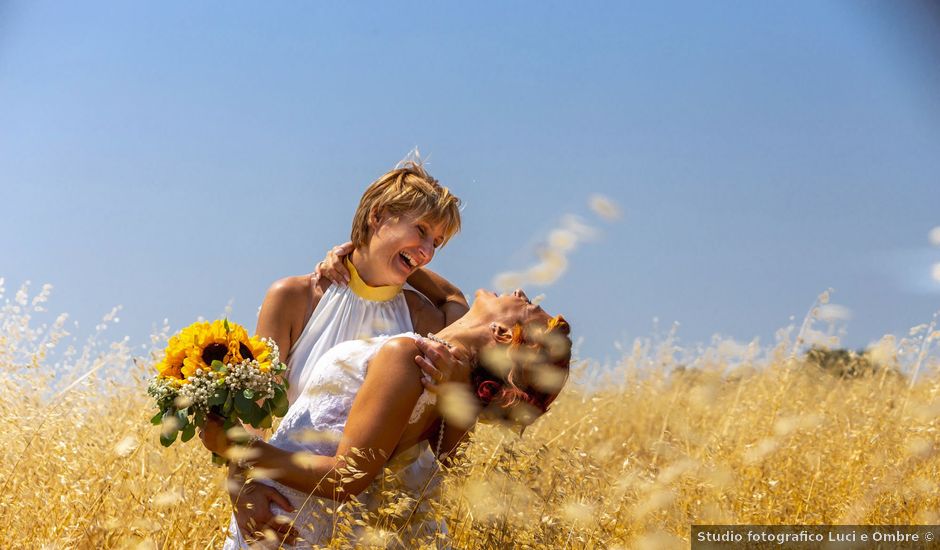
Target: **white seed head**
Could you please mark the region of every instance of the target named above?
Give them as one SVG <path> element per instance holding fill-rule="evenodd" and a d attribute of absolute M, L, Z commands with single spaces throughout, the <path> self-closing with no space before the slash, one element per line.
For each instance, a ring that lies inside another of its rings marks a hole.
<path fill-rule="evenodd" d="M 928 235 L 928 239 L 932 246 L 940 246 L 940 226 L 936 226 L 929 231 Z"/>
<path fill-rule="evenodd" d="M 621 217 L 621 212 L 619 206 L 610 199 L 602 195 L 596 194 L 590 197 L 589 204 L 592 210 L 603 219 L 610 221 L 616 220 Z"/>

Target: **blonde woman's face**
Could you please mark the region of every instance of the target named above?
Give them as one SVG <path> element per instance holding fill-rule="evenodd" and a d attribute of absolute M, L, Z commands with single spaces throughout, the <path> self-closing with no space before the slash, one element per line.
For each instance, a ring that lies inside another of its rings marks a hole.
<path fill-rule="evenodd" d="M 375 266 L 384 276 L 385 284 L 403 284 L 415 270 L 426 265 L 432 260 L 437 249 L 445 238 L 443 224 L 431 222 L 410 213 L 396 217 L 382 216 L 375 224 L 370 242 L 367 246 L 370 258 L 375 258 L 379 265 Z"/>

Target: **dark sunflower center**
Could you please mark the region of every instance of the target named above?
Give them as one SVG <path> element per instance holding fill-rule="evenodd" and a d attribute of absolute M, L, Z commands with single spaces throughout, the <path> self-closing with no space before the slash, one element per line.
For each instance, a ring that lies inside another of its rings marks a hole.
<path fill-rule="evenodd" d="M 240 342 L 239 349 L 240 353 L 243 359 L 251 360 L 255 359 L 252 354 L 248 347 L 244 344 Z"/>
<path fill-rule="evenodd" d="M 214 360 L 223 361 L 223 363 L 228 350 L 227 346 L 223 344 L 215 343 L 213 344 L 209 344 L 204 350 L 202 354 L 202 358 L 206 365 L 211 365 Z"/>

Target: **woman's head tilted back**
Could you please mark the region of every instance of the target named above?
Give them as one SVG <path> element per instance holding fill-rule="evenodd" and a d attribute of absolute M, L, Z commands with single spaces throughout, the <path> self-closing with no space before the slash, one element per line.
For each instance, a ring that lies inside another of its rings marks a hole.
<path fill-rule="evenodd" d="M 560 392 L 568 377 L 571 349 L 570 326 L 562 316 L 551 316 L 540 307 L 531 303 L 523 291 L 518 290 L 510 294 L 501 296 L 483 291 L 478 292 L 473 306 L 485 309 L 492 319 L 488 328 L 492 335 L 491 343 L 479 350 L 477 366 L 471 373 L 471 385 L 484 408 L 484 418 L 509 420 L 518 424 L 527 425 L 543 414 Z"/>
<path fill-rule="evenodd" d="M 461 227 L 460 200 L 431 176 L 419 162 L 407 161 L 372 182 L 363 194 L 353 219 L 351 238 L 354 247 L 381 271 L 382 284 L 401 284 L 412 271 L 430 262 L 438 248 L 444 245 Z"/>

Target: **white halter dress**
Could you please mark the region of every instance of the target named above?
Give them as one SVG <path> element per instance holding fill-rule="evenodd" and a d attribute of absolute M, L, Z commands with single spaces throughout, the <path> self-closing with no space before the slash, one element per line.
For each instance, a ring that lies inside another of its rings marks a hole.
<path fill-rule="evenodd" d="M 368 525 L 373 522 L 394 533 L 401 525 L 394 525 L 390 530 L 388 524 L 408 519 L 406 528 L 398 532 L 399 539 L 384 540 L 383 546 L 412 546 L 416 540 L 436 546 L 435 533 L 446 533 L 446 525 L 434 522 L 430 503 L 438 498 L 439 488 L 438 464 L 426 440 L 395 456 L 386 466 L 393 474 L 380 476 L 357 498 L 363 506 L 352 509 L 352 515 L 337 515 L 334 511 L 340 504 L 331 500 L 318 498 L 270 480 L 264 481 L 289 499 L 296 512 L 291 515 L 274 505 L 272 511 L 292 518 L 301 538 L 296 547 L 307 548 L 328 544 L 335 534 L 340 535 L 345 530 L 353 534 L 348 546 L 358 546 L 357 537 L 370 535 L 370 527 L 354 524 L 354 520 L 363 520 Z M 369 362 L 383 344 L 395 336 L 383 336 L 365 340 L 355 340 L 342 343 L 329 350 L 312 366 L 309 361 L 304 370 L 309 384 L 291 407 L 269 442 L 276 447 L 292 452 L 306 451 L 323 456 L 334 456 L 354 399 L 365 379 Z M 224 549 L 248 548 L 238 528 L 233 515 Z M 427 401 L 425 393 L 416 405 L 412 420 L 416 420 Z M 395 502 L 389 503 L 383 492 L 395 495 Z M 413 332 L 396 336 L 418 338 Z M 359 540 L 365 545 L 375 540 Z M 381 510 L 395 509 L 395 513 L 383 512 Z"/>
<path fill-rule="evenodd" d="M 309 382 L 313 365 L 329 349 L 342 342 L 381 335 L 396 334 L 414 330 L 404 294 L 400 286 L 371 287 L 364 282 L 351 262 L 347 258 L 346 265 L 350 273 L 350 280 L 348 286 L 331 285 L 321 298 L 300 336 L 292 346 L 288 355 L 288 401 L 293 404 Z"/>

